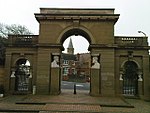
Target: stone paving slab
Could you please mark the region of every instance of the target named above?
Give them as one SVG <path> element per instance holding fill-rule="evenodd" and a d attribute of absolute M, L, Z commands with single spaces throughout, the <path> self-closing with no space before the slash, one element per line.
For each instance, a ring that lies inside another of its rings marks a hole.
<path fill-rule="evenodd" d="M 0 100 L 0 110 L 10 110 L 17 111 L 21 110 L 32 111 L 49 112 L 69 112 L 79 113 L 77 112 L 90 113 L 99 113 L 102 111 L 100 106 L 101 104 L 104 105 L 129 105 L 120 98 L 112 97 L 92 97 L 87 94 L 76 94 L 78 95 L 71 94 L 67 94 L 61 93 L 63 94 L 55 96 L 49 95 L 14 95 L 6 96 L 5 98 L 1 99 Z"/>
<path fill-rule="evenodd" d="M 39 111 L 43 109 L 44 105 L 20 105 L 16 104 L 4 103 L 0 103 L 0 111 Z"/>
<path fill-rule="evenodd" d="M 94 112 L 82 111 L 41 111 L 38 113 L 105 113 L 103 112 Z"/>
<path fill-rule="evenodd" d="M 43 103 L 65 103 L 72 104 L 70 103 L 77 104 L 91 104 L 106 105 L 121 106 L 119 105 L 125 106 L 129 106 L 130 104 L 125 101 L 123 101 L 125 100 L 119 97 L 93 97 L 88 94 L 88 92 L 81 91 L 77 91 L 77 93 L 75 96 L 72 91 L 68 90 L 66 91 L 62 90 L 64 91 L 59 95 L 54 96 L 50 95 L 14 95 L 6 96 L 3 100 L 2 98 L 2 102 L 8 103 L 6 102 L 13 103 Z M 1 97 L 0 99 L 0 104 L 1 102 Z"/>
<path fill-rule="evenodd" d="M 0 113 L 9 113 L 9 112 L 10 109 L 11 113 L 15 113 L 15 109 L 18 113 L 24 113 L 26 112 L 20 110 L 31 111 L 29 112 L 34 111 L 31 113 L 39 113 L 37 112 L 44 113 L 150 113 L 150 102 L 148 102 L 138 99 L 125 99 L 117 97 L 92 97 L 90 96 L 86 93 L 81 93 L 77 92 L 76 96 L 72 93 L 66 93 L 64 92 L 60 95 L 55 96 L 49 95 L 13 95 L 7 96 L 3 98 L 0 98 Z M 7 112 L 4 112 L 3 110 L 9 111 Z M 130 106 L 134 106 L 134 108 L 132 107 L 128 107 Z"/>
<path fill-rule="evenodd" d="M 38 105 L 33 105 L 29 104 L 31 105 L 17 104 L 0 104 L 0 111 L 11 112 L 9 111 L 24 112 L 22 111 L 27 112 L 31 112 L 31 111 L 35 112 L 44 111 L 55 112 L 53 111 L 57 112 L 55 111 L 60 112 L 74 112 L 76 111 L 85 112 L 85 111 L 90 113 L 95 112 L 93 113 L 98 112 L 100 112 L 101 108 L 99 105 L 78 105 L 74 104 L 76 105 L 72 104 L 54 104 Z"/>
<path fill-rule="evenodd" d="M 61 93 L 63 94 L 55 96 L 45 95 L 31 95 L 27 97 L 24 97 L 21 101 L 21 99 L 16 102 L 21 103 L 40 103 L 38 102 L 43 103 L 56 103 L 63 104 L 61 103 L 76 104 L 96 104 L 106 106 L 104 105 L 108 106 L 110 105 L 113 106 L 130 106 L 130 104 L 125 101 L 123 101 L 125 100 L 119 97 L 93 97 L 88 94 L 79 94 L 75 95 L 71 93 L 72 94 L 65 93 Z"/>
<path fill-rule="evenodd" d="M 72 111 L 76 112 L 74 111 L 87 112 L 100 112 L 101 110 L 101 109 L 100 105 L 83 105 L 77 104 L 79 105 L 75 104 L 46 104 L 43 108 L 43 110 L 52 111 L 67 111 L 65 112 L 69 111 L 67 112 L 74 112 Z"/>

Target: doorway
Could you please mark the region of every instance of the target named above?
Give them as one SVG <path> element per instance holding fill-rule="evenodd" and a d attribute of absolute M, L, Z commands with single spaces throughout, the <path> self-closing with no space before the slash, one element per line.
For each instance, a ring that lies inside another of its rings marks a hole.
<path fill-rule="evenodd" d="M 17 60 L 16 65 L 16 70 L 14 76 L 15 74 L 15 91 L 17 92 L 19 92 L 22 93 L 20 92 L 24 93 L 29 91 L 29 78 L 31 78 L 32 74 L 31 76 L 30 69 L 30 62 L 26 59 L 22 58 L 22 59 Z"/>
<path fill-rule="evenodd" d="M 64 42 L 63 45 L 65 49 L 65 51 L 62 51 L 61 60 L 62 58 L 62 63 L 61 80 L 61 89 L 62 93 L 65 92 L 67 93 L 68 92 L 76 94 L 77 93 L 89 93 L 90 89 L 90 61 L 91 63 L 90 53 L 88 50 L 89 43 L 83 36 L 79 35 L 71 35 L 73 36 L 69 36 Z M 80 41 L 80 45 L 79 43 Z"/>
<path fill-rule="evenodd" d="M 138 94 L 138 76 L 137 71 L 138 73 L 138 67 L 136 63 L 132 61 L 128 61 L 124 64 L 124 68 L 123 83 L 123 94 L 126 95 L 137 96 Z"/>

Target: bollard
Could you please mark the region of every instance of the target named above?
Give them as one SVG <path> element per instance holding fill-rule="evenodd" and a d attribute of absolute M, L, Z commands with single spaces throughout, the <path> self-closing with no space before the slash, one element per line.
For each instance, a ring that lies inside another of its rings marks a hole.
<path fill-rule="evenodd" d="M 33 90 L 32 94 L 35 95 L 36 93 L 36 86 L 34 84 L 33 89 Z"/>
<path fill-rule="evenodd" d="M 76 94 L 76 83 L 74 83 L 74 94 Z"/>

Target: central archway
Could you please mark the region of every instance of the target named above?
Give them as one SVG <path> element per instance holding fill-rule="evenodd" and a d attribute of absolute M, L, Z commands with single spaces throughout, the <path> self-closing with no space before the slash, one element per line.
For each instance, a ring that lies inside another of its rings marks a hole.
<path fill-rule="evenodd" d="M 70 52 L 64 53 L 63 51 L 62 56 L 62 63 L 61 80 L 61 92 L 63 93 L 67 91 L 67 93 L 70 92 L 74 92 L 74 93 L 78 92 L 83 93 L 89 93 L 90 91 L 90 69 L 91 57 L 89 51 L 85 53 L 81 51 L 80 52 L 74 52 L 74 50 L 76 51 L 76 49 L 74 45 L 75 44 L 74 41 L 72 43 L 72 39 L 73 40 L 78 40 L 79 43 L 77 44 L 84 46 L 85 39 L 87 44 L 88 42 L 88 47 L 91 41 L 91 40 L 88 34 L 84 31 L 80 29 L 70 29 L 69 31 L 65 32 L 61 39 L 61 43 L 62 43 L 66 42 L 67 39 L 70 39 L 70 42 L 68 42 L 68 47 L 70 46 L 73 47 L 69 49 L 72 49 L 73 49 L 73 52 L 69 53 Z M 80 41 L 84 39 L 84 42 Z M 86 48 L 88 51 L 88 48 L 86 45 L 87 48 Z"/>
<path fill-rule="evenodd" d="M 75 28 L 73 29 L 71 29 L 65 32 L 62 37 L 60 41 L 61 45 L 69 36 L 75 35 L 76 36 L 80 35 L 87 39 L 90 45 L 91 43 L 91 39 L 87 32 L 83 31 L 85 30 Z"/>
<path fill-rule="evenodd" d="M 36 18 L 40 24 L 40 32 L 38 41 L 37 74 L 36 80 L 37 88 L 37 93 L 54 94 L 60 94 L 60 67 L 61 67 L 60 63 L 55 61 L 55 63 L 58 63 L 57 66 L 52 66 L 51 64 L 56 56 L 57 56 L 60 61 L 61 53 L 64 50 L 62 45 L 66 39 L 70 36 L 74 35 L 78 35 L 82 36 L 88 40 L 89 44 L 89 50 L 91 54 L 91 59 L 97 59 L 90 64 L 91 75 L 90 94 L 94 96 L 105 95 L 115 95 L 115 84 L 114 86 L 115 73 L 114 75 L 115 70 L 114 66 L 115 62 L 114 58 L 115 54 L 114 33 L 114 26 L 118 19 L 120 15 L 114 13 L 114 9 L 57 9 L 53 9 L 45 8 L 47 9 L 41 8 L 39 14 L 35 14 Z M 93 66 L 96 64 L 101 64 L 99 65 Z"/>
<path fill-rule="evenodd" d="M 78 36 L 78 35 L 82 36 L 87 39 L 87 40 L 89 43 L 90 44 L 94 44 L 95 42 L 95 38 L 94 40 L 93 36 L 89 30 L 83 27 L 78 27 L 70 26 L 72 27 L 68 27 L 61 32 L 57 40 L 57 43 L 63 44 L 63 43 L 68 37 L 73 35 Z"/>

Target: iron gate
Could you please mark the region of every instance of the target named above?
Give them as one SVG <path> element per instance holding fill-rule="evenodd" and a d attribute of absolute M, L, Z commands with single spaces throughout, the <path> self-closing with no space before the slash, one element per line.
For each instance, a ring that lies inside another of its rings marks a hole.
<path fill-rule="evenodd" d="M 130 95 L 137 95 L 138 93 L 138 83 L 136 79 L 124 78 L 123 83 L 123 94 Z"/>
<path fill-rule="evenodd" d="M 15 85 L 15 90 L 17 91 L 21 91 L 26 92 L 30 89 L 28 88 L 29 86 L 29 75 L 26 70 L 26 66 L 23 65 L 19 66 L 20 67 L 16 70 L 15 74 L 16 78 Z"/>
<path fill-rule="evenodd" d="M 137 69 L 137 64 L 135 62 L 131 61 L 127 61 L 124 66 L 123 82 L 123 94 L 128 95 L 134 95 L 134 96 L 138 94 L 138 78 L 137 71 L 138 67 Z"/>

